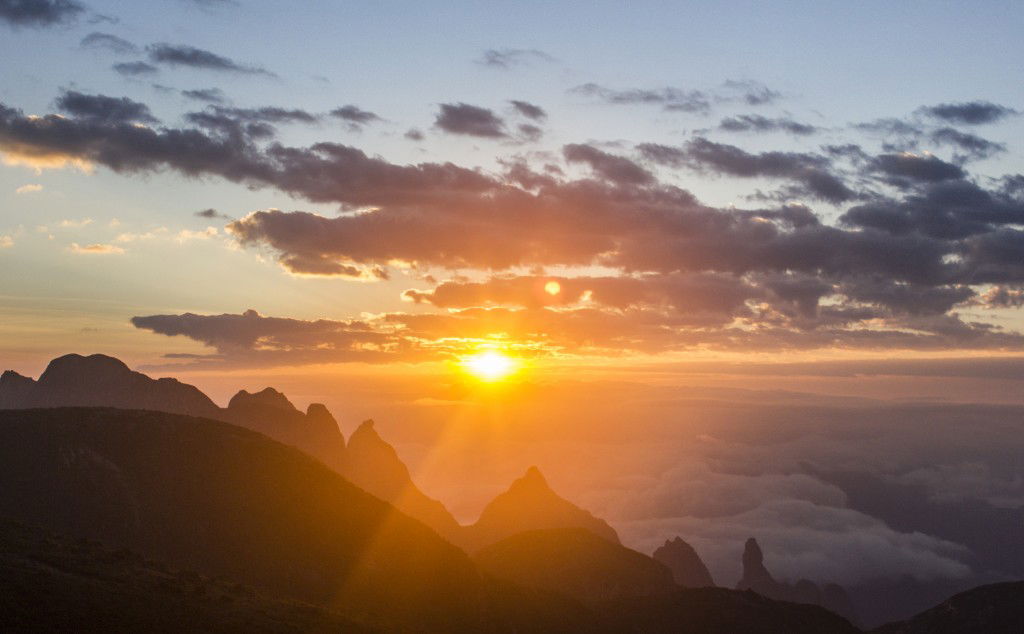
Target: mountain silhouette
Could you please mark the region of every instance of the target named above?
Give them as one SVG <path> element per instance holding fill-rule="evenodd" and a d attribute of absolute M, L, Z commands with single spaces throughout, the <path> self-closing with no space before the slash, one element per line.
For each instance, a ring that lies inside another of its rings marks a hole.
<path fill-rule="evenodd" d="M 419 520 L 432 528 L 442 536 L 456 544 L 461 544 L 464 539 L 464 530 L 440 501 L 427 497 L 413 482 L 408 469 L 392 446 L 383 440 L 376 431 L 372 420 L 366 420 L 349 437 L 345 463 L 341 471 L 350 481 L 379 498 L 387 501 L 403 512 Z"/>
<path fill-rule="evenodd" d="M 360 427 L 353 436 L 354 448 L 347 456 L 345 440 L 335 419 L 324 405 L 313 403 L 304 414 L 294 406 L 284 394 L 269 387 L 253 394 L 243 390 L 234 395 L 226 408 L 220 408 L 196 387 L 169 378 L 156 380 L 130 369 L 121 361 L 110 356 L 69 354 L 53 360 L 37 381 L 8 370 L 0 378 L 0 409 L 72 406 L 95 406 L 150 410 L 211 418 L 251 429 L 283 443 L 296 447 L 317 458 L 375 496 L 394 505 L 423 522 L 454 543 L 461 543 L 464 531 L 440 502 L 430 498 L 417 488 L 394 450 L 370 428 Z"/>
<path fill-rule="evenodd" d="M 653 552 L 653 558 L 667 567 L 671 570 L 676 584 L 685 587 L 714 587 L 715 584 L 709 571 L 692 546 L 677 536 L 672 540 L 666 540 L 665 544 Z"/>
<path fill-rule="evenodd" d="M 0 519 L 0 622 L 8 632 L 253 632 L 372 632 L 378 629 L 318 606 L 268 597 L 236 581 L 211 578 L 191 570 L 179 570 L 123 549 L 115 550 L 89 540 L 78 539 Z"/>
<path fill-rule="evenodd" d="M 108 409 L 65 409 L 0 411 L 0 516 L 137 551 L 146 557 L 213 575 L 224 575 L 275 594 L 329 607 L 353 605 L 428 629 L 474 629 L 482 626 L 487 614 L 480 575 L 468 557 L 424 525 L 360 489 L 308 455 L 249 430 L 216 421 L 163 413 Z"/>
<path fill-rule="evenodd" d="M 337 423 L 326 407 L 321 404 L 311 404 L 305 414 L 293 406 L 284 394 L 269 387 L 252 395 L 244 389 L 232 397 L 227 408 L 218 411 L 214 418 L 252 429 L 278 441 L 304 450 L 336 470 L 342 470 L 345 459 L 345 442 Z"/>
<path fill-rule="evenodd" d="M 100 406 L 161 411 L 197 416 L 216 417 L 220 409 L 206 395 L 193 386 L 182 383 L 172 378 L 153 379 L 141 373 L 132 371 L 121 361 L 113 357 L 97 354 L 86 356 L 70 354 L 52 360 L 36 382 L 9 370 L 0 375 L 0 408 L 8 409 L 73 406 Z"/>
<path fill-rule="evenodd" d="M 506 538 L 477 552 L 474 559 L 483 571 L 524 586 L 534 587 L 565 594 L 591 605 L 604 600 L 626 596 L 666 593 L 676 589 L 671 573 L 665 566 L 642 554 L 598 536 L 583 527 L 525 531 Z"/>
<path fill-rule="evenodd" d="M 530 467 L 523 476 L 512 483 L 508 490 L 500 494 L 485 507 L 477 522 L 467 528 L 466 546 L 472 552 L 521 532 L 542 529 L 569 528 L 583 528 L 614 544 L 621 543 L 614 529 L 605 522 L 557 495 L 549 486 L 545 478 L 536 467 Z"/>
<path fill-rule="evenodd" d="M 775 580 L 763 563 L 763 553 L 756 539 L 750 538 L 746 541 L 742 557 L 743 575 L 735 588 L 739 590 L 750 590 L 768 598 L 791 602 L 818 605 L 844 617 L 853 623 L 857 623 L 856 612 L 846 590 L 837 584 L 827 583 L 821 589 L 812 581 L 805 579 L 798 580 L 794 585 Z"/>
<path fill-rule="evenodd" d="M 878 634 L 1018 634 L 1024 631 L 1024 581 L 1019 582 L 992 584 L 978 587 L 956 595 L 938 605 L 903 622 L 889 624 L 872 631 Z"/>

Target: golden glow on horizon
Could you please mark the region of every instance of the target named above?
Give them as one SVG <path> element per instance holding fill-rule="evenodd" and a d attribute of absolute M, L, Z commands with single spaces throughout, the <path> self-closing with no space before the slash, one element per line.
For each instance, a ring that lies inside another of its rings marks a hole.
<path fill-rule="evenodd" d="M 553 296 L 560 294 L 561 288 L 559 282 L 553 280 L 546 283 L 544 287 L 545 292 Z"/>
<path fill-rule="evenodd" d="M 491 382 L 499 381 L 513 374 L 519 367 L 519 362 L 497 350 L 485 350 L 462 359 L 462 365 L 467 372 L 482 381 Z"/>

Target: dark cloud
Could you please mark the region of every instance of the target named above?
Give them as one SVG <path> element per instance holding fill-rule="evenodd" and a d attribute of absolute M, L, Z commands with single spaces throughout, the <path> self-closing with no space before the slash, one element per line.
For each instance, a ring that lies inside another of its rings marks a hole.
<path fill-rule="evenodd" d="M 739 131 L 767 132 L 782 131 L 801 136 L 811 135 L 819 131 L 818 127 L 798 122 L 788 118 L 769 118 L 759 115 L 747 115 L 738 115 L 722 119 L 719 125 L 720 129 L 734 132 Z"/>
<path fill-rule="evenodd" d="M 194 213 L 195 216 L 207 219 L 226 219 L 231 220 L 232 218 L 226 215 L 219 212 L 215 209 L 211 208 L 207 208 Z"/>
<path fill-rule="evenodd" d="M 978 136 L 947 127 L 930 132 L 929 138 L 938 145 L 951 146 L 956 150 L 955 158 L 962 161 L 984 159 L 1006 152 L 1005 144 L 993 142 Z"/>
<path fill-rule="evenodd" d="M 66 91 L 54 102 L 58 109 L 80 119 L 99 124 L 115 124 L 131 122 L 144 123 L 154 123 L 158 120 L 151 115 L 149 108 L 145 104 L 133 101 L 125 97 L 117 98 L 101 95 L 89 95 L 74 91 Z"/>
<path fill-rule="evenodd" d="M 464 103 L 456 104 L 441 104 L 440 108 L 435 120 L 435 126 L 447 133 L 489 138 L 507 137 L 504 121 L 495 114 L 492 110 Z"/>
<path fill-rule="evenodd" d="M 245 122 L 288 123 L 300 123 L 313 124 L 320 120 L 318 116 L 301 109 L 274 107 L 246 108 L 227 107 L 214 105 L 208 109 L 218 115 L 228 117 Z"/>
<path fill-rule="evenodd" d="M 219 88 L 208 88 L 206 89 L 196 89 L 182 90 L 181 94 L 185 97 L 193 100 L 216 104 L 220 104 L 226 102 L 226 95 Z"/>
<path fill-rule="evenodd" d="M 528 65 L 539 62 L 555 62 L 554 58 L 545 52 L 535 49 L 502 48 L 504 49 L 487 49 L 477 61 L 477 63 L 491 68 L 507 69 L 517 66 Z"/>
<path fill-rule="evenodd" d="M 0 20 L 14 26 L 39 27 L 51 26 L 72 21 L 85 11 L 85 7 L 74 0 L 0 0 Z"/>
<path fill-rule="evenodd" d="M 585 163 L 595 172 L 605 179 L 614 183 L 630 185 L 643 185 L 653 183 L 655 179 L 649 171 L 629 159 L 604 152 L 590 145 L 582 144 L 571 144 L 563 147 L 563 155 L 568 162 Z"/>
<path fill-rule="evenodd" d="M 81 40 L 80 45 L 84 48 L 105 49 L 121 55 L 137 53 L 139 49 L 134 44 L 120 37 L 111 34 L 94 32 L 87 35 Z"/>
<path fill-rule="evenodd" d="M 614 90 L 594 83 L 588 83 L 573 88 L 570 92 L 584 96 L 598 99 L 611 104 L 645 104 L 660 105 L 665 110 L 706 114 L 711 108 L 710 98 L 706 93 L 695 90 L 684 90 L 676 88 Z"/>
<path fill-rule="evenodd" d="M 918 111 L 927 116 L 950 123 L 957 124 L 976 125 L 996 122 L 1010 116 L 1018 114 L 1018 111 L 1008 107 L 985 101 L 971 101 L 973 102 L 947 103 L 922 108 Z"/>
<path fill-rule="evenodd" d="M 147 47 L 151 61 L 172 66 L 183 66 L 200 69 L 275 77 L 274 74 L 262 68 L 240 64 L 230 59 L 205 50 L 189 46 L 161 43 Z"/>
<path fill-rule="evenodd" d="M 407 130 L 403 136 L 407 139 L 419 142 L 425 139 L 424 134 L 419 130 L 415 128 L 411 128 Z"/>
<path fill-rule="evenodd" d="M 676 167 L 686 166 L 694 169 L 743 178 L 763 177 L 789 179 L 799 184 L 806 195 L 833 203 L 840 203 L 854 199 L 857 194 L 847 186 L 841 178 L 830 171 L 831 165 L 827 158 L 819 155 L 787 152 L 767 152 L 756 154 L 749 153 L 735 146 L 713 142 L 698 136 L 681 148 L 652 144 L 640 144 L 638 149 L 644 158 L 655 163 Z"/>
<path fill-rule="evenodd" d="M 540 106 L 521 100 L 511 100 L 509 102 L 517 113 L 523 116 L 536 121 L 544 121 L 547 117 L 546 111 Z"/>
<path fill-rule="evenodd" d="M 146 75 L 152 75 L 158 72 L 157 67 L 142 61 L 128 62 L 114 64 L 111 68 L 123 76 L 130 77 L 136 77 Z"/>
<path fill-rule="evenodd" d="M 329 114 L 347 123 L 349 127 L 357 129 L 366 124 L 382 121 L 382 118 L 372 112 L 364 110 L 354 105 L 349 104 L 332 110 Z"/>
<path fill-rule="evenodd" d="M 936 182 L 899 200 L 882 199 L 851 207 L 839 220 L 850 226 L 875 228 L 893 234 L 906 234 L 916 231 L 936 238 L 953 240 L 995 231 L 1000 226 L 1024 223 L 1024 200 L 1012 194 L 986 190 L 974 183 L 962 179 Z"/>
<path fill-rule="evenodd" d="M 884 154 L 874 157 L 870 162 L 868 168 L 882 176 L 889 184 L 905 189 L 921 183 L 933 183 L 948 180 L 956 180 L 964 178 L 966 174 L 961 167 L 944 161 L 933 155 L 928 154 L 920 155 L 906 152 L 897 154 Z"/>

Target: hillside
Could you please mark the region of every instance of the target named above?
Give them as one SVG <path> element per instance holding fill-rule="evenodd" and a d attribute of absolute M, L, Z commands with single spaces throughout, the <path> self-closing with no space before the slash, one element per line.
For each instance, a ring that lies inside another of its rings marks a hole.
<path fill-rule="evenodd" d="M 224 575 L 279 595 L 328 606 L 363 605 L 367 612 L 442 627 L 479 625 L 485 608 L 478 574 L 468 557 L 424 526 L 351 484 L 318 461 L 249 430 L 214 421 L 162 413 L 106 409 L 65 408 L 0 412 L 0 516 L 133 550 L 153 559 L 215 575 Z"/>
<path fill-rule="evenodd" d="M 369 632 L 375 629 L 313 605 L 269 598 L 244 585 L 224 578 L 211 578 L 191 571 L 175 570 L 126 550 L 113 550 L 89 540 L 71 538 L 0 519 L 0 620 L 5 631 L 98 632 L 176 632 L 180 631 L 274 633 L 301 633 L 315 630 L 337 632 Z"/>

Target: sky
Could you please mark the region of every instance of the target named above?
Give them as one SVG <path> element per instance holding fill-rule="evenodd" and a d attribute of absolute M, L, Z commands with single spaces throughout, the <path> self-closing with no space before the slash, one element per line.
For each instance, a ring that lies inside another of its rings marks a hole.
<path fill-rule="evenodd" d="M 887 572 L 962 577 L 973 564 L 939 529 L 900 530 L 849 501 L 849 483 L 821 467 L 839 463 L 888 492 L 919 486 L 940 502 L 1020 505 L 1022 468 L 1002 452 L 1024 400 L 1024 159 L 1023 5 L 1015 2 L 345 2 L 0 0 L 0 357 L 3 366 L 36 377 L 51 358 L 70 352 L 111 354 L 152 375 L 181 377 L 224 404 L 236 390 L 278 386 L 298 404 L 326 401 L 346 431 L 370 416 L 410 462 L 425 488 L 467 519 L 529 464 L 539 463 L 556 486 L 608 517 L 630 545 L 647 550 L 675 530 L 706 551 L 714 573 L 729 578 L 745 534 L 760 526 L 769 562 L 795 577 L 834 561 L 884 563 Z M 513 357 L 519 372 L 501 385 L 486 385 L 465 374 L 463 362 L 484 349 Z M 827 570 L 849 583 L 869 574 L 866 565 Z M 752 490 L 736 508 L 714 509 L 713 500 Z M 935 402 L 967 404 L 937 423 Z M 758 436 L 764 416 L 788 432 Z M 894 413 L 913 405 L 906 430 Z M 681 510 L 658 500 L 690 500 Z"/>

